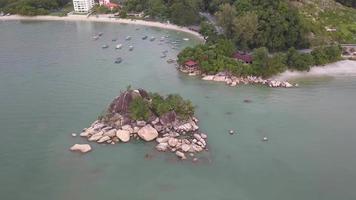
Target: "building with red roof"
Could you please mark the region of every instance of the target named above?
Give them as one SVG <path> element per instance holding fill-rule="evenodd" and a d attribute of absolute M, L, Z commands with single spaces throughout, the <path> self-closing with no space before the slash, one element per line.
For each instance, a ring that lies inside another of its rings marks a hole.
<path fill-rule="evenodd" d="M 189 60 L 185 62 L 184 66 L 189 69 L 197 68 L 198 64 L 198 63 L 192 60 Z"/>

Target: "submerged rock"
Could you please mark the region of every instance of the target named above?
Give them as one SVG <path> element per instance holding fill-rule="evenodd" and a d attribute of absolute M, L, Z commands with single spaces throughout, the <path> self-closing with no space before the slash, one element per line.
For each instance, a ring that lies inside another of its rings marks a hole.
<path fill-rule="evenodd" d="M 71 147 L 70 148 L 71 151 L 78 151 L 82 153 L 86 153 L 90 151 L 91 151 L 91 146 L 88 144 L 76 144 Z"/>
<path fill-rule="evenodd" d="M 185 154 L 179 151 L 176 151 L 175 153 L 180 159 L 185 160 L 186 158 Z"/>

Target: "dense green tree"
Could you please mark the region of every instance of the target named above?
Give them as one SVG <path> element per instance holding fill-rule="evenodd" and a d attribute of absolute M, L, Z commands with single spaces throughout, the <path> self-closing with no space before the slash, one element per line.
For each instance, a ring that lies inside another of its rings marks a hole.
<path fill-rule="evenodd" d="M 235 34 L 234 35 L 234 39 L 238 45 L 241 49 L 247 50 L 253 43 L 254 38 L 257 33 L 258 29 L 258 17 L 256 13 L 254 12 L 247 12 L 241 16 L 234 19 L 234 24 L 233 29 Z"/>
<path fill-rule="evenodd" d="M 165 5 L 163 0 L 149 0 L 148 2 L 148 6 L 147 13 L 149 16 L 154 18 L 157 17 L 163 19 L 167 17 L 167 9 L 166 5 Z"/>
<path fill-rule="evenodd" d="M 219 25 L 224 29 L 225 34 L 228 38 L 232 38 L 234 33 L 234 28 L 233 30 L 234 24 L 234 20 L 237 13 L 235 8 L 229 4 L 227 3 L 222 5 L 216 15 L 218 20 Z"/>
<path fill-rule="evenodd" d="M 208 42 L 215 42 L 217 40 L 218 36 L 214 26 L 210 23 L 206 21 L 202 21 L 200 25 L 200 32 L 204 38 Z"/>

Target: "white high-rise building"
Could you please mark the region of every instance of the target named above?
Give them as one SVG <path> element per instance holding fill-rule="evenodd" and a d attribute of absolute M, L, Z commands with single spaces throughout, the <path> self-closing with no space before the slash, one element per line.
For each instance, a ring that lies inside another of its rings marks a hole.
<path fill-rule="evenodd" d="M 77 13 L 88 13 L 95 4 L 94 0 L 73 0 L 74 11 Z"/>

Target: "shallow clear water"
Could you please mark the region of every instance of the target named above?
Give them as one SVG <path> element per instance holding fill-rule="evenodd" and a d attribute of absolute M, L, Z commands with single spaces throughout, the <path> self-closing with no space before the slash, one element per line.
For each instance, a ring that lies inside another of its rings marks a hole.
<path fill-rule="evenodd" d="M 191 37 L 186 34 L 163 30 L 129 25 L 79 22 L 0 22 L 0 199 L 8 200 L 67 199 L 189 199 L 234 200 L 238 199 L 259 200 L 287 199 L 292 200 L 343 200 L 356 199 L 356 130 L 356 81 L 355 77 L 321 78 L 299 80 L 300 87 L 295 89 L 277 89 L 249 86 L 230 88 L 218 83 L 210 83 L 180 74 L 160 56 L 163 50 L 169 50 L 169 58 L 174 58 L 178 50 L 172 50 L 168 44 L 158 45 L 160 36 L 168 35 L 173 38 Z M 87 142 L 81 138 L 72 138 L 70 134 L 88 126 L 127 85 L 162 93 L 178 93 L 191 100 L 196 105 L 201 129 L 209 135 L 209 152 L 202 155 L 199 163 L 179 162 L 173 155 L 154 152 L 152 144 L 136 143 L 105 146 L 93 144 L 94 151 L 85 155 L 69 152 L 68 148 L 75 143 Z M 113 38 L 117 38 L 126 46 L 121 50 L 114 50 Z M 94 41 L 90 38 L 99 31 L 106 33 L 100 40 Z M 158 39 L 154 42 L 140 40 L 142 35 L 154 36 Z M 119 56 L 123 57 L 123 63 L 119 65 L 112 63 Z M 198 42 L 191 38 L 190 42 L 183 42 L 181 48 Z M 239 134 L 231 136 L 226 132 L 230 129 L 236 129 Z M 134 44 L 134 52 L 127 51 L 127 43 Z M 126 35 L 134 36 L 131 42 L 124 42 Z M 110 49 L 101 49 L 102 44 L 110 44 Z M 266 135 L 270 139 L 267 143 L 260 140 Z M 145 159 L 146 152 L 152 155 L 152 159 Z M 253 103 L 243 103 L 243 99 L 251 99 Z"/>

